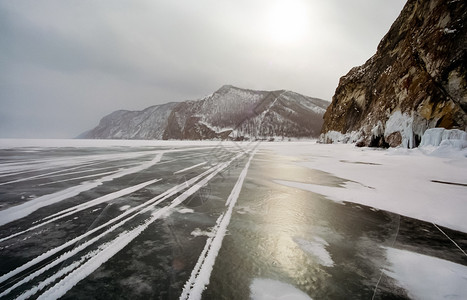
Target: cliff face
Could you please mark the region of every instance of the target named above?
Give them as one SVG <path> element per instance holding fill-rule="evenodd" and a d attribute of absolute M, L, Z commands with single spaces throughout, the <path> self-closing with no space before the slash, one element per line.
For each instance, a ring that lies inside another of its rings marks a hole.
<path fill-rule="evenodd" d="M 103 118 L 97 127 L 81 135 L 80 138 L 103 139 L 182 139 L 194 140 L 207 139 L 243 139 L 247 138 L 260 139 L 275 137 L 317 137 L 323 122 L 322 117 L 329 103 L 323 100 L 305 96 L 289 91 L 257 91 L 237 88 L 232 86 L 224 86 L 211 95 L 199 100 L 153 106 L 141 111 L 117 111 Z"/>
<path fill-rule="evenodd" d="M 363 146 L 397 146 L 401 144 L 407 147 L 416 147 L 426 129 L 435 127 L 467 129 L 467 78 L 466 74 L 467 24 L 467 2 L 460 0 L 409 0 L 399 16 L 377 48 L 377 53 L 362 66 L 351 69 L 348 74 L 341 78 L 332 101 L 325 114 L 321 138 L 324 143 L 338 139 L 357 143 Z"/>

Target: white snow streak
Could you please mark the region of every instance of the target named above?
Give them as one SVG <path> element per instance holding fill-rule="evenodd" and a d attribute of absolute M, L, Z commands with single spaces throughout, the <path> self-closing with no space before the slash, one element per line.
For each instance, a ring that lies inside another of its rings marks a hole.
<path fill-rule="evenodd" d="M 37 159 L 20 162 L 3 163 L 0 167 L 0 173 L 9 172 L 12 176 L 11 172 L 18 172 L 16 174 L 53 169 L 54 168 L 62 168 L 62 170 L 54 171 L 36 176 L 30 177 L 27 179 L 32 179 L 36 177 L 41 177 L 44 175 L 50 175 L 64 172 L 70 170 L 77 169 L 81 167 L 100 164 L 111 161 L 120 161 L 124 159 L 134 159 L 159 153 L 162 151 L 139 151 L 141 152 L 136 152 L 112 154 L 102 154 L 68 157 L 61 156 L 58 158 Z"/>
<path fill-rule="evenodd" d="M 57 299 L 64 295 L 65 293 L 83 279 L 93 272 L 104 263 L 125 247 L 150 225 L 156 218 L 153 217 L 132 231 L 123 233 L 111 242 L 101 246 L 101 251 L 67 276 L 37 298 L 38 299 Z"/>
<path fill-rule="evenodd" d="M 38 228 L 46 224 L 53 222 L 62 218 L 76 213 L 80 211 L 84 210 L 102 203 L 107 202 L 126 195 L 130 194 L 143 188 L 149 185 L 157 182 L 162 179 L 155 179 L 146 182 L 114 192 L 84 203 L 79 205 L 74 206 L 56 213 L 45 218 L 44 220 L 48 220 L 33 226 L 25 230 L 21 231 L 0 239 L 0 242 L 4 241 L 24 233 Z"/>
<path fill-rule="evenodd" d="M 76 186 L 54 193 L 42 196 L 35 199 L 19 205 L 0 211 L 0 226 L 24 217 L 30 214 L 38 209 L 61 201 L 68 198 L 73 197 L 85 191 L 95 188 L 105 182 L 144 170 L 158 163 L 162 159 L 163 152 L 157 154 L 153 160 L 141 164 L 137 166 L 125 169 L 113 174 Z"/>
<path fill-rule="evenodd" d="M 42 186 L 49 185 L 71 181 L 77 180 L 90 178 L 97 177 L 114 173 L 117 171 L 109 171 L 107 172 L 100 173 L 94 174 L 92 174 L 84 176 L 70 178 L 62 180 L 53 181 L 45 183 L 39 184 L 36 186 Z"/>
<path fill-rule="evenodd" d="M 256 153 L 256 149 L 251 155 L 240 175 L 226 202 L 228 208 L 226 212 L 220 216 L 216 222 L 216 226 L 213 228 L 212 233 L 215 237 L 209 237 L 206 242 L 205 246 L 193 270 L 189 279 L 186 283 L 179 299 L 201 299 L 201 296 L 204 289 L 209 283 L 210 276 L 217 256 L 222 245 L 222 242 L 227 230 L 227 226 L 229 225 L 233 210 L 243 185 L 243 183 L 252 159 Z"/>
<path fill-rule="evenodd" d="M 175 172 L 172 174 L 177 174 L 182 173 L 184 172 L 195 168 L 206 164 L 208 162 L 203 162 L 198 164 L 197 164 L 193 166 L 189 167 L 186 168 Z"/>
<path fill-rule="evenodd" d="M 179 185 L 175 186 L 163 193 L 140 205 L 126 211 L 120 215 L 93 229 L 65 243 L 58 247 L 51 249 L 30 261 L 19 267 L 1 276 L 0 277 L 0 283 L 25 270 L 39 263 L 66 248 L 78 242 L 96 232 L 108 226 L 138 210 L 142 209 L 142 210 L 114 225 L 96 237 L 81 244 L 72 250 L 65 253 L 52 263 L 48 264 L 40 270 L 35 272 L 21 281 L 21 284 L 28 281 L 33 278 L 75 254 L 97 241 L 102 237 L 118 228 L 139 214 L 147 212 L 163 201 L 184 189 L 215 169 L 215 167 Z"/>
<path fill-rule="evenodd" d="M 153 204 L 138 212 L 138 214 L 150 211 L 158 204 L 167 198 L 177 193 L 188 186 L 192 185 L 189 189 L 173 200 L 171 204 L 152 213 L 151 217 L 145 223 L 130 231 L 122 233 L 114 240 L 100 247 L 100 252 L 93 252 L 86 254 L 94 256 L 38 298 L 40 299 L 55 299 L 62 296 L 77 283 L 91 273 L 126 246 L 152 223 L 180 204 L 206 184 L 210 180 L 234 161 L 246 153 L 240 153 L 229 161 L 218 165 L 184 183 L 174 187 L 147 202 L 126 211 L 121 215 L 66 243 L 59 247 L 52 249 L 22 266 L 0 277 L 0 283 L 24 270 L 25 270 L 65 248 L 71 245 L 102 228 L 145 206 L 150 202 Z M 106 234 L 118 228 L 130 219 L 137 215 L 135 214 L 117 224 L 113 225 L 111 228 L 92 239 L 76 247 L 72 250 L 65 253 L 53 262 L 36 271 L 17 283 L 7 291 L 4 292 L 5 295 L 15 288 L 21 285 L 82 250 L 99 239 Z M 206 175 L 199 183 L 194 182 Z M 38 286 L 34 286 L 32 290 L 38 291 Z M 155 199 L 160 201 L 154 203 Z M 58 273 L 52 276 L 57 276 Z"/>

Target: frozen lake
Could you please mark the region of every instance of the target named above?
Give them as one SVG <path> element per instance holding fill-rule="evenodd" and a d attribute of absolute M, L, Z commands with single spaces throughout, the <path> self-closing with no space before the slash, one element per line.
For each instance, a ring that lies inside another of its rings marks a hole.
<path fill-rule="evenodd" d="M 347 145 L 320 145 L 313 142 L 277 143 L 102 141 L 64 140 L 39 141 L 2 140 L 0 146 L 0 298 L 81 299 L 404 299 L 467 299 L 467 224 L 465 220 L 467 187 L 466 157 L 441 158 L 408 151 L 363 150 Z"/>

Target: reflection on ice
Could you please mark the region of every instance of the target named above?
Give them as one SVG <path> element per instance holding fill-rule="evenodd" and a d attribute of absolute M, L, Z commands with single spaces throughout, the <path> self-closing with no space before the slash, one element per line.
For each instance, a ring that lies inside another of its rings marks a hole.
<path fill-rule="evenodd" d="M 265 279 L 257 278 L 250 284 L 251 299 L 256 300 L 271 300 L 275 299 L 288 300 L 310 300 L 311 298 L 306 294 L 292 285 L 278 281 L 270 279 Z"/>

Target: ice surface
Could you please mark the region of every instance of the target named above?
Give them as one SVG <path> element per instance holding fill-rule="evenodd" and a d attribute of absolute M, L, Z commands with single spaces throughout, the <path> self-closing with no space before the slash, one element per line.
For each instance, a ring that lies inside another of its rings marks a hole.
<path fill-rule="evenodd" d="M 467 267 L 462 265 L 445 260 L 408 251 L 392 248 L 386 248 L 386 255 L 390 265 L 383 273 L 395 279 L 399 285 L 408 291 L 409 296 L 413 299 L 424 299 L 428 300 L 433 299 L 466 299 L 467 295 Z"/>
<path fill-rule="evenodd" d="M 306 294 L 292 285 L 282 282 L 275 280 L 269 279 L 257 278 L 253 280 L 250 286 L 251 298 L 253 300 L 311 300 L 311 298 Z"/>
<path fill-rule="evenodd" d="M 163 217 L 166 213 L 172 210 L 196 192 L 219 173 L 229 166 L 234 161 L 245 154 L 241 152 L 229 161 L 220 164 L 200 175 L 198 179 L 194 180 L 194 184 L 184 192 L 176 198 L 167 206 L 153 212 L 150 218 L 140 225 L 128 231 L 121 233 L 118 237 L 107 243 L 100 246 L 98 250 L 90 252 L 84 256 L 90 256 L 92 257 L 58 282 L 38 298 L 41 299 L 55 299 L 62 296 L 80 281 L 96 270 L 100 266 L 107 261 L 136 238 L 151 224 L 156 220 Z M 0 280 L 4 280 L 23 270 L 29 266 L 26 265 L 33 265 L 50 255 L 55 249 L 64 247 L 69 241 L 63 245 L 47 252 L 26 264 L 4 275 L 0 276 Z M 105 234 L 105 232 L 100 235 L 82 244 L 70 251 L 68 253 L 81 250 Z M 119 227 L 127 220 L 123 220 L 118 224 L 113 225 L 107 232 Z M 96 227 L 80 237 L 74 239 L 80 239 L 100 227 Z M 147 207 L 139 212 L 141 212 L 153 209 L 151 207 Z M 129 210 L 115 219 L 123 217 L 125 213 L 129 213 L 132 209 Z M 153 200 L 158 199 L 166 193 L 156 196 Z M 167 191 L 177 191 L 177 186 Z M 35 274 L 40 274 L 41 270 L 37 270 Z M 49 264 L 42 268 L 48 268 Z M 54 263 L 60 261 L 58 258 Z M 201 181 L 196 182 L 201 177 Z M 68 254 L 64 253 L 62 257 Z"/>
<path fill-rule="evenodd" d="M 102 140 L 80 139 L 0 139 L 0 149 L 6 149 L 22 147 L 35 147 L 44 148 L 67 147 L 74 147 L 78 148 L 95 147 L 103 148 L 114 147 L 134 147 L 173 146 L 187 146 L 200 145 L 200 141 L 179 141 L 147 140 Z M 220 143 L 217 141 L 203 141 L 202 146 L 215 146 Z"/>
<path fill-rule="evenodd" d="M 38 209 L 78 195 L 83 192 L 90 190 L 99 186 L 103 183 L 109 181 L 131 174 L 139 172 L 148 168 L 154 165 L 160 161 L 163 153 L 157 153 L 153 159 L 136 166 L 121 170 L 121 171 L 75 186 L 51 194 L 45 195 L 19 205 L 0 211 L 0 225 L 5 224 L 24 217 L 30 214 Z M 122 193 L 116 192 L 115 197 L 110 199 L 111 200 L 126 194 L 122 189 Z M 130 189 L 132 193 L 134 191 Z"/>
<path fill-rule="evenodd" d="M 126 210 L 116 217 L 72 239 L 57 247 L 53 248 L 9 272 L 0 276 L 0 282 L 3 282 L 23 271 L 35 266 L 54 255 L 65 249 L 71 245 L 77 245 L 69 251 L 65 252 L 53 261 L 38 268 L 19 281 L 11 288 L 3 292 L 8 293 L 13 289 L 30 281 L 59 264 L 81 252 L 108 234 L 118 229 L 122 228 L 124 224 L 138 215 L 142 215 L 148 212 L 152 212 L 150 219 L 146 220 L 143 224 L 129 231 L 125 232 L 98 251 L 94 251 L 88 252 L 85 256 L 87 261 L 74 270 L 70 269 L 67 273 L 72 272 L 52 288 L 47 296 L 57 297 L 65 292 L 75 284 L 112 256 L 139 235 L 139 233 L 155 220 L 164 216 L 167 212 L 172 211 L 185 200 L 197 191 L 220 172 L 227 168 L 231 163 L 245 154 L 241 152 L 231 159 L 218 164 L 201 174 L 173 187 L 161 194 L 139 205 Z M 168 198 L 182 191 L 189 188 L 172 201 L 169 205 L 157 210 L 154 208 Z M 83 242 L 82 240 L 105 227 L 105 231 Z M 30 291 L 34 292 L 39 286 L 36 286 Z M 80 208 L 79 204 L 73 208 Z M 108 197 L 114 193 L 103 196 Z M 67 209 L 61 212 L 69 212 Z M 78 246 L 76 243 L 81 241 Z M 51 278 L 55 278 L 53 274 Z"/>
<path fill-rule="evenodd" d="M 322 194 L 331 200 L 339 202 L 347 201 L 393 212 L 418 219 L 434 223 L 460 231 L 467 232 L 467 222 L 465 222 L 465 213 L 467 209 L 467 201 L 465 201 L 467 178 L 467 158 L 453 155 L 447 158 L 428 156 L 419 149 L 394 149 L 384 150 L 368 148 L 358 148 L 348 144 L 334 144 L 330 145 L 307 143 L 281 143 L 276 144 L 262 144 L 262 148 L 272 150 L 281 155 L 302 157 L 302 161 L 295 163 L 301 166 L 322 171 L 329 173 L 346 181 L 342 187 L 329 186 L 309 183 L 276 180 L 277 183 Z M 443 182 L 456 184 L 443 184 Z"/>
<path fill-rule="evenodd" d="M 340 178 L 344 183 L 340 186 L 319 185 L 311 178 L 303 178 L 304 182 L 276 180 L 279 184 L 320 193 L 329 199 L 342 203 L 349 201 L 391 211 L 467 232 L 465 217 L 467 206 L 465 199 L 467 176 L 467 158 L 457 155 L 463 151 L 456 145 L 458 138 L 441 140 L 438 146 L 426 146 L 436 150 L 427 152 L 423 149 L 393 149 L 387 150 L 363 148 L 357 148 L 351 145 L 323 145 L 310 142 L 264 143 L 260 145 L 261 154 L 270 151 L 292 158 L 288 162 L 299 166 L 323 171 Z M 230 164 L 232 160 L 210 169 L 195 179 L 189 180 L 138 206 L 125 208 L 119 216 L 71 240 L 28 262 L 22 267 L 0 276 L 2 281 L 36 266 L 14 285 L 22 285 L 79 254 L 106 234 L 118 229 L 136 213 L 152 212 L 150 223 L 167 212 L 192 213 L 192 209 L 177 208 L 183 201 Z M 466 295 L 466 267 L 440 259 L 388 247 L 387 258 L 389 263 L 384 272 L 408 292 L 410 297 L 417 299 L 444 298 L 460 299 Z M 54 285 L 45 296 L 60 296 L 97 267 L 104 263 L 127 244 L 137 237 L 142 226 L 124 232 L 94 252 L 88 252 L 82 261 L 75 261 L 68 267 L 61 269 L 48 278 Z M 189 283 L 198 286 L 201 292 L 209 281 L 210 269 L 214 263 L 242 187 L 241 183 L 247 176 L 247 164 L 225 205 L 229 207 L 219 220 L 217 229 L 206 235 L 213 240 L 202 260 L 194 281 Z M 250 287 L 252 299 L 311 299 L 307 295 L 292 285 L 270 279 L 253 279 Z M 294 239 L 298 247 L 315 258 L 323 266 L 333 266 L 333 259 L 327 250 L 328 242 L 317 237 L 309 238 L 299 236 Z M 180 195 L 164 209 L 153 211 L 166 196 Z M 430 155 L 444 147 L 451 149 L 452 153 L 444 152 L 444 158 Z M 108 200 L 126 190 L 122 190 L 104 196 L 99 201 Z M 237 212 L 253 212 L 247 207 L 236 207 Z M 106 231 L 92 239 L 91 234 L 102 229 Z M 35 284 L 29 283 L 28 288 L 41 288 Z M 52 261 L 51 255 L 62 253 Z M 64 249 L 72 245 L 77 246 L 68 251 Z M 68 210 L 62 210 L 58 215 L 63 215 Z M 77 204 L 72 211 L 82 207 Z M 201 143 L 187 143 L 195 146 Z M 135 190 L 139 186 L 128 187 Z M 202 142 L 205 146 L 211 142 Z"/>
<path fill-rule="evenodd" d="M 251 153 L 248 161 L 242 171 L 226 202 L 227 211 L 224 213 L 217 219 L 216 224 L 212 231 L 213 236 L 209 237 L 206 242 L 205 246 L 190 276 L 183 289 L 180 299 L 191 299 L 195 300 L 200 299 L 205 288 L 209 283 L 212 270 L 219 252 L 222 246 L 223 239 L 227 232 L 227 228 L 231 220 L 233 209 L 240 193 L 251 162 L 256 152 L 256 150 Z"/>

